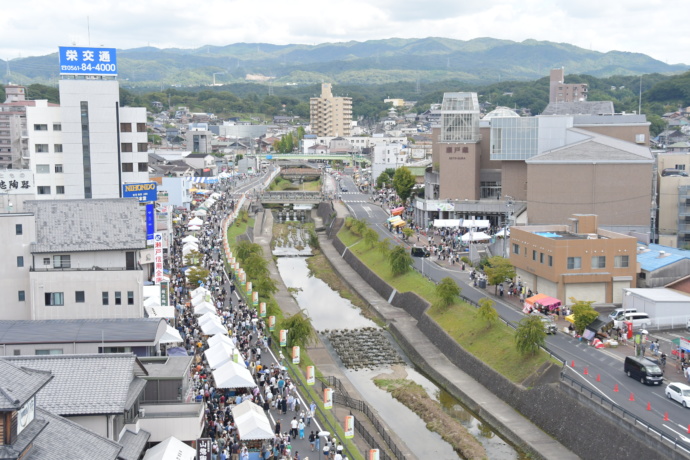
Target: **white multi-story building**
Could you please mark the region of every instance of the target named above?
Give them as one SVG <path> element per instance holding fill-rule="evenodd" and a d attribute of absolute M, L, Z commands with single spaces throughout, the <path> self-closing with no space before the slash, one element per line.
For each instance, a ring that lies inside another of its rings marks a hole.
<path fill-rule="evenodd" d="M 378 144 L 374 146 L 374 150 L 372 158 L 372 180 L 375 182 L 380 174 L 387 168 L 391 168 L 396 169 L 404 165 L 408 162 L 407 152 L 402 143 L 392 142 L 387 144 Z"/>
<path fill-rule="evenodd" d="M 36 173 L 37 199 L 117 198 L 122 195 L 122 184 L 148 181 L 148 139 L 145 108 L 121 107 L 119 103 L 119 86 L 117 80 L 62 79 L 59 84 L 60 96 L 60 107 L 50 107 L 46 101 L 36 101 L 35 107 L 27 107 L 27 128 L 29 139 L 30 168 Z"/>

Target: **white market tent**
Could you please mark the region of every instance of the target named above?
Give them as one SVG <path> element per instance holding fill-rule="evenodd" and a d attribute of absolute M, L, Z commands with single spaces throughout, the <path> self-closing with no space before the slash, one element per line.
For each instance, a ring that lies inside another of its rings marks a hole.
<path fill-rule="evenodd" d="M 210 293 L 210 291 L 206 288 L 202 286 L 191 291 L 192 297 L 195 297 L 203 293 Z"/>
<path fill-rule="evenodd" d="M 203 220 L 198 217 L 195 217 L 189 221 L 188 226 L 199 226 L 203 224 Z"/>
<path fill-rule="evenodd" d="M 233 360 L 232 357 L 236 350 L 234 346 L 229 345 L 225 343 L 220 343 L 211 347 L 204 351 L 204 354 L 211 369 L 215 369 L 219 368 L 228 362 Z"/>
<path fill-rule="evenodd" d="M 503 228 L 494 235 L 497 237 L 511 236 L 510 235 L 510 229 Z"/>
<path fill-rule="evenodd" d="M 204 209 L 199 209 L 194 211 L 194 215 L 198 217 L 203 217 L 207 215 L 207 211 Z"/>
<path fill-rule="evenodd" d="M 196 460 L 196 450 L 176 438 L 171 436 L 155 446 L 147 450 L 143 460 Z"/>
<path fill-rule="evenodd" d="M 229 361 L 219 368 L 212 371 L 213 377 L 216 384 L 214 387 L 224 389 L 249 388 L 253 388 L 257 386 L 252 377 L 250 371 L 239 364 L 232 361 Z"/>
<path fill-rule="evenodd" d="M 222 195 L 220 193 L 216 192 L 213 193 L 209 196 L 214 199 L 218 199 L 221 198 Z"/>
<path fill-rule="evenodd" d="M 227 336 L 223 335 L 214 335 L 207 340 L 209 347 L 212 347 L 216 345 L 221 343 L 225 343 L 235 348 L 235 345 L 231 338 Z"/>
<path fill-rule="evenodd" d="M 202 332 L 205 335 L 228 334 L 227 328 L 221 324 L 213 321 L 210 321 L 201 326 Z"/>
<path fill-rule="evenodd" d="M 206 295 L 202 296 L 198 296 L 193 298 L 190 304 L 194 307 L 204 303 L 211 303 L 211 305 L 214 305 L 214 299 L 209 295 Z"/>
<path fill-rule="evenodd" d="M 461 219 L 435 219 L 433 225 L 433 226 L 437 228 L 444 227 L 451 227 L 455 228 L 460 227 L 461 221 Z"/>
<path fill-rule="evenodd" d="M 151 305 L 144 307 L 148 317 L 151 318 L 166 318 L 171 319 L 175 318 L 175 306 L 165 306 Z"/>
<path fill-rule="evenodd" d="M 160 306 L 160 301 L 158 297 L 154 296 L 148 298 L 146 298 L 143 303 L 144 306 Z"/>
<path fill-rule="evenodd" d="M 196 237 L 192 235 L 188 235 L 180 241 L 184 242 L 182 243 L 198 243 L 199 241 L 200 240 Z"/>
<path fill-rule="evenodd" d="M 469 232 L 461 236 L 462 241 L 466 242 L 470 241 L 474 242 L 479 241 L 483 241 L 490 240 L 491 236 L 483 232 Z"/>
<path fill-rule="evenodd" d="M 192 231 L 196 231 L 200 230 L 201 227 L 198 225 L 190 225 L 188 228 L 188 230 Z"/>
<path fill-rule="evenodd" d="M 199 252 L 198 247 L 198 246 L 189 245 L 185 245 L 182 249 L 183 258 L 184 257 L 193 252 Z"/>
<path fill-rule="evenodd" d="M 159 341 L 159 343 L 182 343 L 183 341 L 179 331 L 168 325 L 165 332 Z"/>
<path fill-rule="evenodd" d="M 462 223 L 462 227 L 467 228 L 489 228 L 490 226 L 490 221 L 488 220 L 475 220 L 465 219 Z"/>
<path fill-rule="evenodd" d="M 210 321 L 215 321 L 220 323 L 220 317 L 214 312 L 210 313 L 205 314 L 198 319 L 198 324 L 200 325 Z"/>
<path fill-rule="evenodd" d="M 266 415 L 260 407 L 251 401 L 247 400 L 236 406 L 232 410 L 233 417 L 241 440 L 251 440 L 272 439 L 274 435 L 271 428 L 271 425 Z"/>
<path fill-rule="evenodd" d="M 215 314 L 216 312 L 216 308 L 211 304 L 207 302 L 204 302 L 194 307 L 194 314 L 197 315 L 204 315 L 210 313 Z"/>

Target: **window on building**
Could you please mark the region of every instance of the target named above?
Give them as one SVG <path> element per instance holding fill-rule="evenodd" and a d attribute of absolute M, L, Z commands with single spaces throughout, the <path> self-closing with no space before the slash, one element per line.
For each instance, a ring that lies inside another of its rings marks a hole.
<path fill-rule="evenodd" d="M 75 291 L 75 303 L 84 303 L 85 301 L 85 291 Z"/>
<path fill-rule="evenodd" d="M 593 269 L 601 269 L 606 267 L 606 257 L 604 256 L 593 256 L 591 261 L 591 265 Z"/>
<path fill-rule="evenodd" d="M 17 267 L 21 268 L 24 267 L 24 257 L 22 256 L 17 256 Z"/>
<path fill-rule="evenodd" d="M 55 173 L 63 173 L 63 165 L 61 164 L 56 164 L 55 163 L 54 168 Z"/>
<path fill-rule="evenodd" d="M 567 260 L 567 269 L 570 270 L 580 269 L 581 267 L 581 257 L 568 257 Z"/>
<path fill-rule="evenodd" d="M 121 305 L 122 303 L 122 298 L 121 293 L 120 291 L 116 291 L 114 294 L 114 304 L 117 305 Z"/>
<path fill-rule="evenodd" d="M 37 194 L 40 195 L 50 195 L 51 193 L 51 187 L 49 186 L 37 186 Z"/>
<path fill-rule="evenodd" d="M 537 252 L 538 251 L 534 250 L 532 252 L 532 258 L 535 262 L 537 259 Z"/>
<path fill-rule="evenodd" d="M 551 267 L 553 266 L 553 258 L 550 254 L 548 257 L 548 266 Z"/>
<path fill-rule="evenodd" d="M 544 262 L 544 253 L 540 253 L 539 259 L 540 259 L 539 261 L 542 265 Z"/>
<path fill-rule="evenodd" d="M 63 186 L 56 186 L 56 194 L 59 195 L 64 195 L 65 193 L 65 187 Z"/>
<path fill-rule="evenodd" d="M 44 292 L 45 306 L 64 306 L 64 296 L 63 292 Z"/>
<path fill-rule="evenodd" d="M 23 228 L 22 224 L 16 224 L 15 227 L 15 234 L 18 235 L 22 235 L 23 233 Z"/>
<path fill-rule="evenodd" d="M 146 123 L 137 123 L 137 132 L 147 132 L 147 130 Z"/>
<path fill-rule="evenodd" d="M 63 145 L 61 144 L 54 144 L 54 153 L 62 153 L 63 151 Z"/>
<path fill-rule="evenodd" d="M 61 131 L 61 123 L 53 123 L 53 131 Z"/>
<path fill-rule="evenodd" d="M 462 153 L 469 153 L 469 148 L 465 146 L 466 147 L 462 147 Z"/>
<path fill-rule="evenodd" d="M 684 170 L 686 169 L 686 165 L 684 164 L 676 164 L 675 167 L 675 169 L 680 170 Z"/>
<path fill-rule="evenodd" d="M 50 258 L 46 257 L 47 258 L 43 258 L 43 265 L 45 266 L 49 266 L 51 262 Z"/>
<path fill-rule="evenodd" d="M 518 244 L 513 243 L 513 253 L 517 255 L 519 255 L 519 251 L 520 247 Z"/>
<path fill-rule="evenodd" d="M 122 172 L 133 172 L 133 163 L 122 163 Z"/>
<path fill-rule="evenodd" d="M 148 164 L 146 163 L 138 163 L 138 172 L 147 172 L 148 170 Z"/>
<path fill-rule="evenodd" d="M 123 132 L 132 132 L 132 124 L 130 123 L 120 123 L 120 131 Z"/>
<path fill-rule="evenodd" d="M 134 291 L 127 291 L 127 304 L 130 305 L 134 305 Z"/>
<path fill-rule="evenodd" d="M 19 291 L 18 292 L 18 301 L 22 302 L 25 301 L 25 291 L 21 290 Z"/>
<path fill-rule="evenodd" d="M 46 164 L 37 164 L 36 166 L 36 170 L 37 174 L 49 174 L 50 172 L 50 165 Z"/>
<path fill-rule="evenodd" d="M 35 351 L 35 355 L 61 355 L 63 354 L 63 350 L 61 349 L 40 349 Z"/>
<path fill-rule="evenodd" d="M 38 153 L 49 153 L 49 148 L 48 144 L 35 144 L 35 152 Z"/>
<path fill-rule="evenodd" d="M 54 255 L 53 258 L 53 268 L 71 268 L 71 256 L 69 255 Z"/>
<path fill-rule="evenodd" d="M 46 124 L 34 124 L 34 131 L 47 131 L 48 129 L 48 125 Z"/>
<path fill-rule="evenodd" d="M 109 294 L 107 291 L 103 291 L 102 294 L 102 304 L 105 305 L 109 305 Z"/>
<path fill-rule="evenodd" d="M 148 143 L 137 143 L 137 152 L 147 152 L 148 150 Z"/>
<path fill-rule="evenodd" d="M 617 268 L 628 268 L 629 266 L 629 256 L 627 255 L 618 255 L 620 256 L 615 256 L 614 261 L 614 267 Z"/>
<path fill-rule="evenodd" d="M 132 143 L 121 143 L 121 152 L 132 152 L 133 150 L 133 148 Z"/>

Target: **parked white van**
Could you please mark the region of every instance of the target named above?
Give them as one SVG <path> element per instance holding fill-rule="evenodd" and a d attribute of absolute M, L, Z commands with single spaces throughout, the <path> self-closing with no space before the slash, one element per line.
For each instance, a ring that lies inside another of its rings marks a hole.
<path fill-rule="evenodd" d="M 637 312 L 637 308 L 616 308 L 608 316 L 610 320 L 618 320 L 622 319 L 626 312 L 627 313 L 633 313 Z"/>
<path fill-rule="evenodd" d="M 643 328 L 651 326 L 651 319 L 647 313 L 643 312 L 627 312 L 622 318 L 618 320 L 614 320 L 614 327 L 623 327 L 625 322 L 632 322 L 633 329 Z"/>

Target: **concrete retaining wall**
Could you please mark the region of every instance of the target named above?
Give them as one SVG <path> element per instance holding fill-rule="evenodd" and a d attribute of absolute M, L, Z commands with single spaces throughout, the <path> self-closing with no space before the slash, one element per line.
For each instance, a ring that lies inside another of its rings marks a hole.
<path fill-rule="evenodd" d="M 631 436 L 630 432 L 611 420 L 592 410 L 561 389 L 558 383 L 544 384 L 529 389 L 516 385 L 465 350 L 425 313 L 430 304 L 414 293 L 395 294 L 391 304 L 403 309 L 418 321 L 417 327 L 451 362 L 495 394 L 544 431 L 582 458 L 660 458 L 659 443 L 641 436 Z M 392 322 L 389 328 L 409 357 L 444 388 L 488 421 L 506 437 L 521 447 L 526 445 L 521 439 L 515 439 L 514 433 L 482 408 L 480 404 L 428 366 L 424 360 L 405 339 Z M 385 299 L 389 298 L 394 289 L 375 274 L 348 250 L 344 257 L 345 261 Z M 341 255 L 346 248 L 336 235 L 332 243 Z"/>

